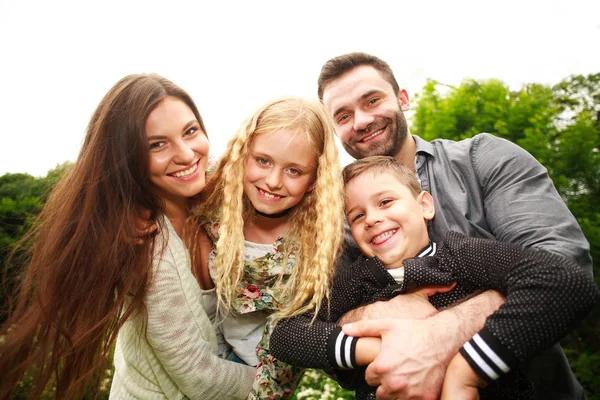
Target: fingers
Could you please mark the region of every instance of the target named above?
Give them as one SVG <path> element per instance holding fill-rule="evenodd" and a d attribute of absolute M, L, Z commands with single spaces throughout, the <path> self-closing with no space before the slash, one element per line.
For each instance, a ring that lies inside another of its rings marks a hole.
<path fill-rule="evenodd" d="M 387 324 L 385 319 L 383 320 L 366 320 L 358 321 L 353 323 L 345 324 L 342 328 L 345 334 L 356 337 L 370 336 L 377 337 L 381 337 L 382 333 L 387 329 Z"/>
<path fill-rule="evenodd" d="M 143 244 L 144 242 L 144 238 L 146 237 L 150 237 L 157 232 L 158 228 L 158 226 L 152 222 L 148 221 L 145 227 L 145 228 L 142 229 L 138 226 L 136 230 L 137 235 L 136 240 L 136 244 Z"/>
<path fill-rule="evenodd" d="M 438 293 L 445 293 L 450 291 L 454 289 L 456 285 L 456 281 L 453 284 L 445 286 L 430 286 L 421 288 L 415 291 L 415 293 L 420 293 L 425 295 L 428 297 L 430 297 Z"/>

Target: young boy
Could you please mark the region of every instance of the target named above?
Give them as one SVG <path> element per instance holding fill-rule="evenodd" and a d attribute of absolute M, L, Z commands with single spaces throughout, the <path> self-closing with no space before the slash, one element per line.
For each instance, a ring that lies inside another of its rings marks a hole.
<path fill-rule="evenodd" d="M 347 311 L 371 302 L 388 299 L 419 286 L 446 285 L 456 282 L 456 287 L 449 292 L 435 294 L 428 299 L 437 308 L 448 306 L 480 289 L 495 289 L 506 296 L 505 304 L 486 321 L 485 327 L 461 348 L 460 352 L 480 379 L 480 384 L 488 387 L 479 391 L 482 399 L 533 398 L 535 389 L 517 368 L 519 364 L 557 341 L 585 317 L 595 304 L 598 294 L 594 283 L 575 264 L 554 254 L 532 249 L 524 250 L 511 245 L 491 240 L 470 238 L 455 232 L 448 232 L 440 245 L 429 241 L 427 224 L 435 215 L 433 200 L 429 193 L 422 191 L 413 173 L 393 158 L 377 156 L 356 161 L 344 169 L 344 182 L 346 190 L 346 216 L 354 239 L 364 253 L 351 267 L 338 271 L 331 286 L 329 307 L 324 305 L 313 324 L 311 315 L 303 315 L 279 321 L 270 338 L 270 352 L 278 359 L 293 365 L 335 371 L 336 376 L 356 391 L 357 399 L 374 398 L 376 388 L 366 385 L 363 366 L 369 364 L 379 352 L 378 338 L 356 338 L 345 335 L 336 322 Z"/>

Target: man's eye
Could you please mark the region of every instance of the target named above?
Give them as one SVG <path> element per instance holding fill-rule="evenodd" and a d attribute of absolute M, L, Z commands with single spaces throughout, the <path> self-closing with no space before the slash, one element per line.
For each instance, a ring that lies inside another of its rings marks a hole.
<path fill-rule="evenodd" d="M 368 103 L 370 105 L 376 104 L 379 100 L 379 98 L 372 98 L 374 99 L 370 99 Z"/>
<path fill-rule="evenodd" d="M 349 117 L 349 115 L 347 114 L 345 114 L 343 115 L 337 119 L 338 124 L 340 124 L 347 120 Z"/>

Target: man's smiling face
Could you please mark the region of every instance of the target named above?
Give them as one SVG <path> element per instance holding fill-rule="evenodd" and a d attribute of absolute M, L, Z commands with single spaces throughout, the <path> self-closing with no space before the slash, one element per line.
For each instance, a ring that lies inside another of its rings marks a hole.
<path fill-rule="evenodd" d="M 391 84 L 385 80 L 377 70 L 371 66 L 363 65 L 349 71 L 326 85 L 323 94 L 323 102 L 333 117 L 336 131 L 346 151 L 353 157 L 358 159 L 375 155 L 384 155 L 396 157 L 400 152 L 408 134 L 407 124 L 403 112 L 409 109 L 408 98 L 405 91 L 395 94 Z"/>

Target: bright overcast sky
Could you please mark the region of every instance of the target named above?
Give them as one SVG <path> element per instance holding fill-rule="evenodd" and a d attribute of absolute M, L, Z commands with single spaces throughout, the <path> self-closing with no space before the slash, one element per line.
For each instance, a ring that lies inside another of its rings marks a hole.
<path fill-rule="evenodd" d="M 211 154 L 220 155 L 227 140 L 241 122 L 267 99 L 290 94 L 316 98 L 316 80 L 322 64 L 331 57 L 354 51 L 365 51 L 381 57 L 391 65 L 401 85 L 414 97 L 429 77 L 454 86 L 467 76 L 478 79 L 499 78 L 514 88 L 531 81 L 552 85 L 571 74 L 600 73 L 600 0 L 543 1 L 513 0 L 373 1 L 333 0 L 259 1 L 126 1 L 0 0 L 0 131 L 1 135 L 0 172 L 26 172 L 40 177 L 59 163 L 76 159 L 88 120 L 101 98 L 116 81 L 129 73 L 156 72 L 179 84 L 193 96 L 204 118 L 211 142 Z"/>

